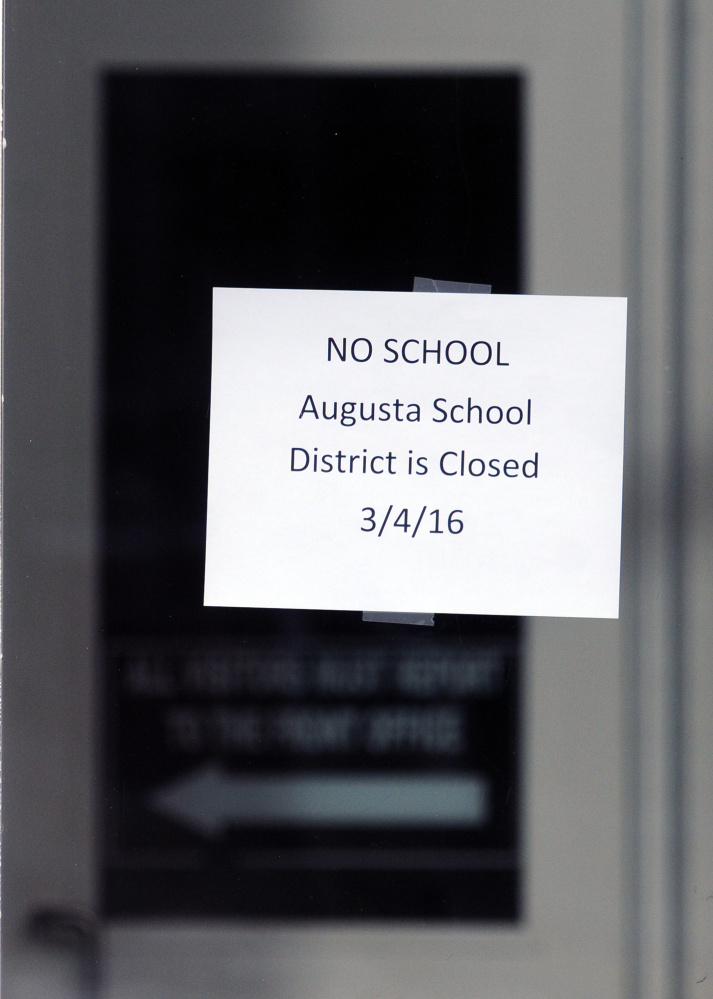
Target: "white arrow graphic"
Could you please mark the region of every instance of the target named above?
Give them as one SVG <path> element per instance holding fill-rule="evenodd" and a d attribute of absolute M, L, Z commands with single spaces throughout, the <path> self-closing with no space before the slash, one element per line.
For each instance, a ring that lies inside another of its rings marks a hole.
<path fill-rule="evenodd" d="M 322 773 L 234 775 L 215 765 L 208 765 L 151 794 L 150 802 L 153 809 L 208 836 L 213 836 L 227 826 L 291 825 L 296 826 L 450 826 L 475 827 L 489 818 L 488 786 L 482 778 L 469 774 L 420 775 L 416 774 L 326 774 Z"/>

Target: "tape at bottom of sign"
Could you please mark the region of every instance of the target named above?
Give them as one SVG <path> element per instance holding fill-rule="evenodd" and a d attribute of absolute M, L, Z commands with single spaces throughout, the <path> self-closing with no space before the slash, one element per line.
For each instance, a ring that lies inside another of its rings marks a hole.
<path fill-rule="evenodd" d="M 364 611 L 362 615 L 363 622 L 374 622 L 430 626 L 434 626 L 434 614 L 405 612 L 392 612 Z"/>
<path fill-rule="evenodd" d="M 420 293 L 479 294 L 490 294 L 492 285 L 482 284 L 441 280 L 418 277 L 414 277 L 413 291 Z M 370 612 L 364 611 L 362 615 L 363 622 L 372 622 L 430 626 L 434 626 L 434 614 L 427 614 L 400 612 Z"/>

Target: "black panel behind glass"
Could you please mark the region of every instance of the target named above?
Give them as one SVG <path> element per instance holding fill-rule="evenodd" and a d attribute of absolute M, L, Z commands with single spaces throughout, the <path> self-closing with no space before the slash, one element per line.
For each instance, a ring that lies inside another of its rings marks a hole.
<path fill-rule="evenodd" d="M 434 628 L 365 623 L 354 613 L 203 608 L 202 604 L 210 394 L 211 294 L 214 285 L 410 291 L 415 276 L 492 284 L 494 294 L 521 291 L 521 82 L 514 75 L 164 74 L 116 73 L 104 78 L 104 317 L 102 397 L 103 634 L 107 675 L 103 903 L 107 915 L 223 915 L 270 917 L 515 920 L 521 914 L 520 886 L 517 698 L 521 631 L 517 619 L 438 615 Z M 347 823 L 324 817 L 296 818 L 286 795 L 310 794 L 334 780 L 365 792 L 366 812 Z M 395 792 L 394 814 L 377 823 L 366 814 L 393 777 L 396 788 L 434 788 L 420 818 L 400 819 Z M 266 816 L 259 795 L 277 800 L 277 813 Z"/>

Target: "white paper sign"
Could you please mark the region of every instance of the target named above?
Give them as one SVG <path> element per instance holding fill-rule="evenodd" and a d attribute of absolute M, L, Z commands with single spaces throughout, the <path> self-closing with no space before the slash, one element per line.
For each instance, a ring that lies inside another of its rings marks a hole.
<path fill-rule="evenodd" d="M 618 617 L 623 448 L 626 307 L 625 299 L 285 290 L 215 289 L 205 596 L 205 605 L 385 611 L 592 617 Z"/>

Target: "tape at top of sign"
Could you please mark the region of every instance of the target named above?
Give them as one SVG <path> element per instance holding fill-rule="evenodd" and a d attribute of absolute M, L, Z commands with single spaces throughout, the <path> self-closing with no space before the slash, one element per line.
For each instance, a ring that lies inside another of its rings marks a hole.
<path fill-rule="evenodd" d="M 491 292 L 492 285 L 486 284 L 482 284 L 442 280 L 427 278 L 415 277 L 413 284 L 413 291 L 421 293 L 442 293 L 487 294 Z"/>
<path fill-rule="evenodd" d="M 492 286 L 487 284 L 451 281 L 419 277 L 414 277 L 413 291 L 420 293 L 435 293 L 490 294 Z M 365 612 L 361 615 L 364 622 L 390 623 L 429 626 L 434 626 L 434 614 L 428 614 L 397 612 Z"/>

